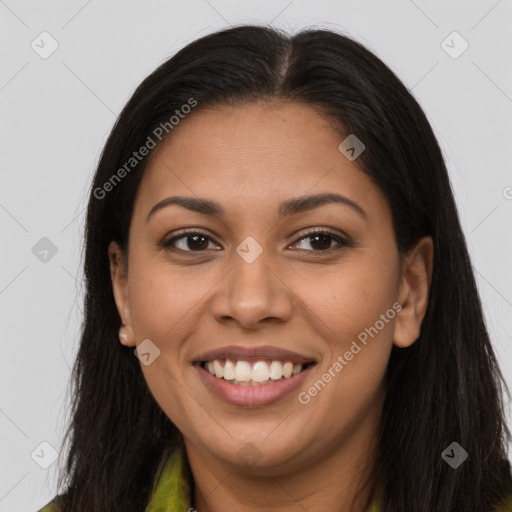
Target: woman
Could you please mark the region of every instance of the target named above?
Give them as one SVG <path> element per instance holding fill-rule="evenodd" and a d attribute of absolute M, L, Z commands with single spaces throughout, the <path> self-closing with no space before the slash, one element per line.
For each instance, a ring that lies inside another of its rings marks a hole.
<path fill-rule="evenodd" d="M 349 510 L 353 512 L 424 512 L 512 510 L 512 475 L 506 456 L 507 429 L 502 408 L 502 387 L 506 389 L 487 333 L 475 281 L 442 154 L 424 112 L 397 77 L 372 53 L 347 37 L 325 30 L 306 30 L 292 37 L 267 27 L 241 26 L 211 34 L 188 45 L 144 80 L 125 107 L 106 144 L 91 188 L 86 229 L 85 272 L 87 287 L 82 338 L 74 372 L 75 385 L 66 469 L 59 482 L 62 492 L 43 511 L 77 512 L 102 511 Z"/>

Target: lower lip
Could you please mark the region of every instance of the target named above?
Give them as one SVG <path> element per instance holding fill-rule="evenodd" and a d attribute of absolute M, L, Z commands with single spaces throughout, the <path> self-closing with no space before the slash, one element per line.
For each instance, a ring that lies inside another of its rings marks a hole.
<path fill-rule="evenodd" d="M 209 389 L 221 399 L 233 405 L 244 407 L 258 407 L 272 404 L 281 400 L 292 393 L 301 383 L 307 376 L 315 365 L 310 365 L 299 374 L 288 378 L 284 378 L 262 385 L 247 385 L 247 386 L 232 384 L 224 379 L 218 378 L 202 367 L 198 364 L 195 364 L 197 371 Z"/>

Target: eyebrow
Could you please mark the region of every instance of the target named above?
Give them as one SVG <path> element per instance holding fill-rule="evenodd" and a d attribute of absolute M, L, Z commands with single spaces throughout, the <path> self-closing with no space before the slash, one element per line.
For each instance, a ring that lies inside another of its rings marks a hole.
<path fill-rule="evenodd" d="M 287 200 L 280 205 L 279 210 L 279 219 L 296 214 L 302 213 L 327 204 L 341 204 L 349 207 L 356 212 L 362 217 L 366 219 L 367 215 L 365 211 L 359 204 L 345 196 L 335 193 L 325 193 L 298 197 Z M 182 196 L 171 196 L 164 199 L 153 206 L 146 218 L 146 223 L 158 210 L 171 205 L 177 205 L 198 213 L 224 218 L 226 212 L 221 205 L 214 201 L 202 198 Z"/>

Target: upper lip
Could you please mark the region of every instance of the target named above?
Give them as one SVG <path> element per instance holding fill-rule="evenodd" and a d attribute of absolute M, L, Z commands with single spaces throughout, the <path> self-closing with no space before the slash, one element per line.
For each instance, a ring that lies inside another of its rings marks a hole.
<path fill-rule="evenodd" d="M 265 360 L 289 361 L 295 364 L 303 364 L 315 362 L 314 358 L 310 357 L 288 350 L 274 346 L 270 346 L 248 347 L 231 345 L 217 349 L 211 350 L 200 354 L 194 358 L 194 362 L 198 362 L 211 361 L 217 359 L 241 360 L 250 362 Z"/>

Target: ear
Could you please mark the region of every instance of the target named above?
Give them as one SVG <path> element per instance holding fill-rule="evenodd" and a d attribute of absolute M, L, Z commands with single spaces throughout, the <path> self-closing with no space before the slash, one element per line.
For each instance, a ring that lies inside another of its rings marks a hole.
<path fill-rule="evenodd" d="M 394 336 L 394 344 L 400 348 L 410 347 L 419 337 L 422 322 L 427 310 L 433 267 L 433 242 L 431 236 L 420 238 L 418 243 L 409 251 L 403 259 L 398 294 L 398 300 L 402 306 L 396 317 Z"/>
<path fill-rule="evenodd" d="M 130 346 L 135 346 L 135 341 L 129 304 L 128 282 L 127 275 L 127 265 L 122 251 L 118 244 L 113 241 L 109 244 L 108 250 L 108 254 L 110 262 L 110 269 L 113 292 L 117 308 L 123 324 L 120 329 L 120 341 L 123 345 Z"/>

